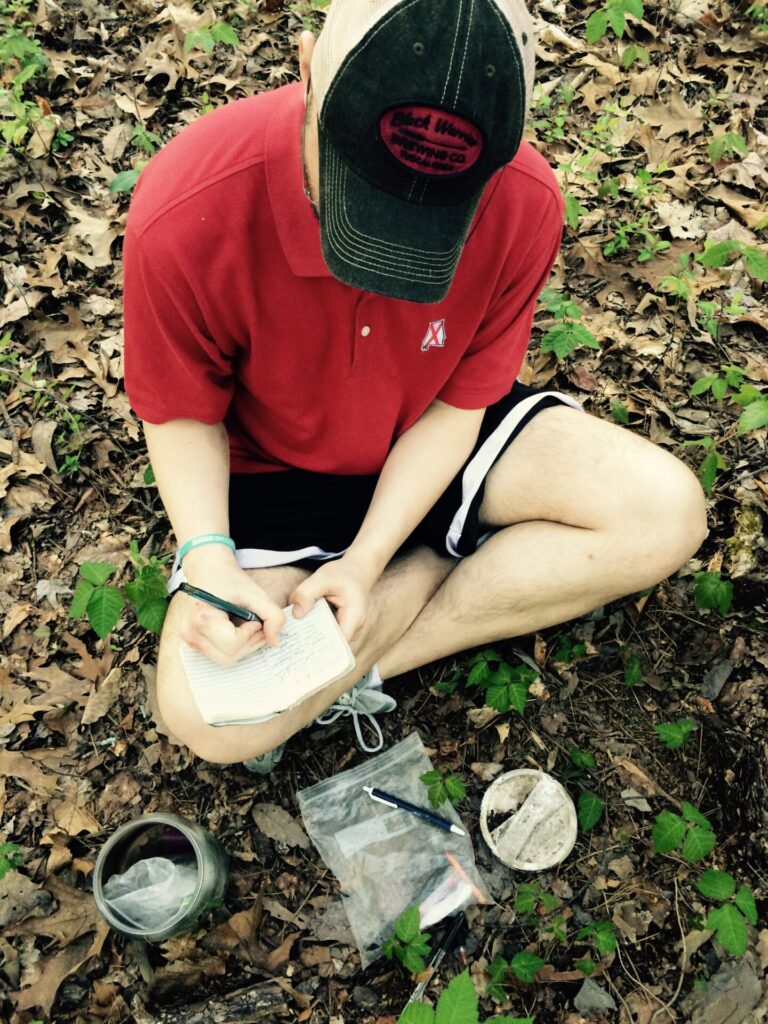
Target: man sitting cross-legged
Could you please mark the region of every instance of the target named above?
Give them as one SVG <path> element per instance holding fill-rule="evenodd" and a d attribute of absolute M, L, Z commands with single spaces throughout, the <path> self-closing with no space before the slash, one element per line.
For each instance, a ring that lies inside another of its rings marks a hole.
<path fill-rule="evenodd" d="M 458 651 L 548 627 L 660 581 L 688 560 L 706 536 L 703 492 L 679 460 L 628 431 L 585 414 L 568 397 L 515 384 L 528 342 L 536 297 L 545 283 L 559 247 L 563 204 L 551 169 L 520 136 L 533 79 L 533 33 L 520 0 L 334 0 L 320 38 L 303 33 L 299 51 L 302 82 L 231 104 L 197 121 L 153 159 L 138 181 L 125 242 L 126 380 L 132 404 L 144 421 L 151 462 L 183 557 L 173 575 L 255 611 L 265 622 L 234 626 L 223 613 L 179 593 L 171 602 L 161 641 L 157 682 L 161 711 L 171 731 L 201 757 L 214 762 L 246 761 L 269 753 L 344 697 L 373 665 L 384 680 Z M 259 724 L 214 728 L 203 723 L 192 698 L 178 650 L 182 640 L 222 665 L 236 662 L 264 642 L 278 643 L 287 603 L 301 616 L 322 596 L 330 602 L 357 658 L 356 671 L 290 710 Z"/>

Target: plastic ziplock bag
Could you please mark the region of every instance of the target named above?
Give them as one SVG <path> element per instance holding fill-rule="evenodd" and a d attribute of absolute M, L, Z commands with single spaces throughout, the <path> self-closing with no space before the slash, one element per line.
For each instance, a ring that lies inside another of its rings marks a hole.
<path fill-rule="evenodd" d="M 332 777 L 297 794 L 306 829 L 324 861 L 341 883 L 342 899 L 365 968 L 377 958 L 399 915 L 414 904 L 419 904 L 422 929 L 471 904 L 492 902 L 476 869 L 471 839 L 431 826 L 410 813 L 374 802 L 363 790 L 364 786 L 377 787 L 418 805 L 429 807 L 427 789 L 419 778 L 433 768 L 419 736 L 415 732 L 395 746 L 355 768 Z M 454 808 L 446 803 L 437 812 L 458 825 L 462 825 Z"/>
<path fill-rule="evenodd" d="M 135 862 L 125 873 L 111 876 L 103 887 L 103 894 L 111 909 L 132 926 L 150 932 L 164 927 L 195 893 L 198 882 L 198 868 L 195 860 L 177 863 L 165 857 L 152 857 Z"/>

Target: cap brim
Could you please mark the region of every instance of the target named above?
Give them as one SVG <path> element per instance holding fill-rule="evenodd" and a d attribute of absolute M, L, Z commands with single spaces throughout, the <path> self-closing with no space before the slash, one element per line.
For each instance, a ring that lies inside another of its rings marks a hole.
<path fill-rule="evenodd" d="M 424 303 L 439 302 L 448 293 L 481 193 L 462 204 L 449 206 L 428 205 L 395 197 L 377 188 L 353 173 L 319 126 L 321 243 L 325 261 L 332 274 L 341 281 L 354 287 L 395 298 Z M 414 179 L 414 200 L 422 186 L 420 179 Z M 424 178 L 426 188 L 431 183 Z"/>

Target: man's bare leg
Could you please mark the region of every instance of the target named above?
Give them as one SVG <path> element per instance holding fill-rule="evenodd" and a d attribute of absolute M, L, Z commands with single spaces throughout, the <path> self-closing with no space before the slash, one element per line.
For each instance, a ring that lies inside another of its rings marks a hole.
<path fill-rule="evenodd" d="M 460 562 L 400 641 L 377 661 L 384 680 L 463 649 L 520 635 L 573 619 L 610 601 L 658 583 L 684 564 L 697 550 L 707 533 L 704 497 L 696 478 L 680 461 L 644 439 L 604 421 L 561 406 L 540 412 L 489 473 L 480 517 L 490 527 L 502 527 L 471 556 Z"/>

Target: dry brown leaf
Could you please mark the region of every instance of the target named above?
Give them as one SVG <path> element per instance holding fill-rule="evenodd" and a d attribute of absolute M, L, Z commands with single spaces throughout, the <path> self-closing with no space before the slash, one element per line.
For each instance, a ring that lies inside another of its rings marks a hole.
<path fill-rule="evenodd" d="M 653 126 L 658 126 L 658 136 L 659 140 L 665 140 L 676 134 L 694 134 L 702 130 L 703 124 L 703 118 L 701 104 L 697 103 L 689 107 L 685 102 L 679 92 L 675 92 L 670 95 L 668 102 L 656 101 L 645 107 L 635 105 L 633 109 L 634 115 L 642 121 Z"/>
<path fill-rule="evenodd" d="M 15 934 L 12 926 L 33 914 L 46 914 L 52 902 L 51 895 L 19 870 L 10 870 L 0 881 L 0 928 L 5 935 Z"/>
<path fill-rule="evenodd" d="M 49 810 L 53 821 L 70 836 L 76 836 L 83 832 L 96 833 L 101 832 L 101 825 L 93 816 L 89 810 L 87 804 L 92 792 L 90 784 L 84 779 L 65 776 L 61 781 L 61 795 L 49 802 Z"/>
<path fill-rule="evenodd" d="M 295 942 L 301 936 L 298 931 L 287 936 L 280 944 L 265 957 L 264 962 L 265 969 L 271 973 L 276 973 L 289 961 L 292 948 Z"/>
<path fill-rule="evenodd" d="M 58 423 L 54 420 L 39 420 L 34 423 L 31 430 L 31 440 L 33 448 L 35 454 L 46 467 L 54 472 L 58 473 L 58 469 L 52 448 L 53 437 L 58 427 Z"/>
<path fill-rule="evenodd" d="M 16 1006 L 17 1012 L 22 1013 L 34 1007 L 39 1007 L 45 1015 L 49 1014 L 61 984 L 90 958 L 99 955 L 105 939 L 109 932 L 108 926 L 102 921 L 94 935 L 83 937 L 57 954 L 44 960 L 41 969 L 32 984 L 11 996 Z"/>
<path fill-rule="evenodd" d="M 107 713 L 118 698 L 121 690 L 123 673 L 121 667 L 117 666 L 111 670 L 103 681 L 91 693 L 86 704 L 81 721 L 81 725 L 90 725 L 97 721 Z"/>
<path fill-rule="evenodd" d="M 286 810 L 276 805 L 261 803 L 253 806 L 252 815 L 255 823 L 260 830 L 271 839 L 281 842 L 291 847 L 298 847 L 302 849 L 309 849 L 311 844 L 307 834 Z"/>

